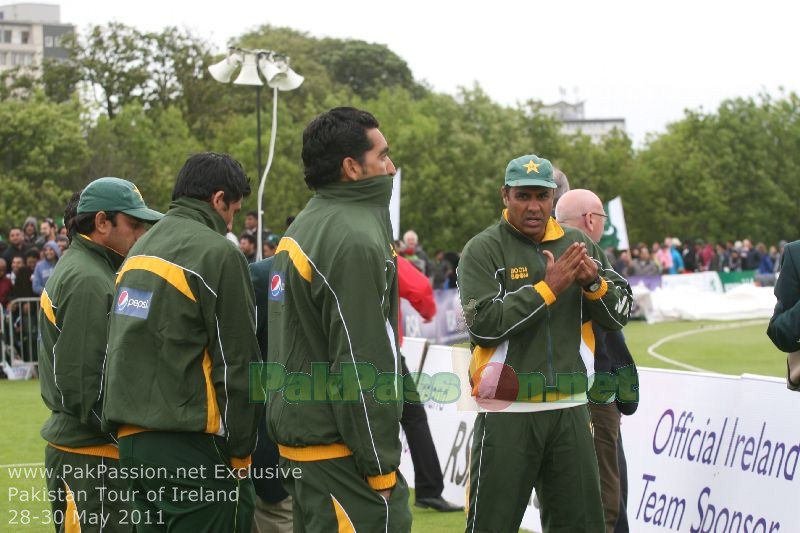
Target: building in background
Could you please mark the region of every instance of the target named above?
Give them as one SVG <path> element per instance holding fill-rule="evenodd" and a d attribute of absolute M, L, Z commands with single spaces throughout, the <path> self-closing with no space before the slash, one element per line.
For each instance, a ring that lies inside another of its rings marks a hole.
<path fill-rule="evenodd" d="M 625 118 L 609 118 L 605 119 L 593 118 L 585 119 L 584 104 L 583 100 L 572 104 L 562 100 L 553 104 L 542 106 L 541 113 L 547 116 L 555 118 L 562 122 L 561 133 L 569 135 L 580 132 L 590 137 L 594 143 L 599 143 L 603 137 L 616 128 L 625 133 Z"/>
<path fill-rule="evenodd" d="M 61 44 L 62 37 L 66 34 L 74 33 L 75 29 L 73 25 L 60 22 L 60 5 L 35 3 L 17 3 L 19 4 L 0 5 L 0 72 L 17 67 L 28 67 L 33 72 L 38 72 L 46 59 L 66 59 L 69 53 Z"/>

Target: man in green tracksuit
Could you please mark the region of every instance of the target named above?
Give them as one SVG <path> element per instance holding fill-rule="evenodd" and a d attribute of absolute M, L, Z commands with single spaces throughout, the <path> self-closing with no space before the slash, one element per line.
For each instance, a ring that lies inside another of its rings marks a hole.
<path fill-rule="evenodd" d="M 600 248 L 579 230 L 560 226 L 551 216 L 554 189 L 553 168 L 549 161 L 530 154 L 509 162 L 501 194 L 506 208 L 500 221 L 471 239 L 464 248 L 458 271 L 458 283 L 463 311 L 473 347 L 469 378 L 482 411 L 476 418 L 470 463 L 467 532 L 517 532 L 533 487 L 540 498 L 543 532 L 596 532 L 604 529 L 597 465 L 586 404 L 587 376 L 580 352 L 582 333 L 582 302 L 593 320 L 607 329 L 621 329 L 627 321 L 631 301 L 629 284 L 612 270 Z"/>
<path fill-rule="evenodd" d="M 52 509 L 52 520 L 57 530 L 76 531 L 79 525 L 81 531 L 132 531 L 134 525 L 131 520 L 126 485 L 118 477 L 119 455 L 115 436 L 101 429 L 101 399 L 103 387 L 103 364 L 106 352 L 108 315 L 115 299 L 114 276 L 132 245 L 145 232 L 145 222 L 157 222 L 163 215 L 148 208 L 134 185 L 126 180 L 108 177 L 93 181 L 83 191 L 77 206 L 77 215 L 70 227 L 72 242 L 69 252 L 58 262 L 41 295 L 39 318 L 40 329 L 39 362 L 41 395 L 51 414 L 40 433 L 48 443 L 45 452 L 46 471 L 52 474 L 47 480 Z"/>
<path fill-rule="evenodd" d="M 774 290 L 777 302 L 766 333 L 778 349 L 788 353 L 787 360 L 787 387 L 791 390 L 800 391 L 800 241 L 795 241 L 786 245 L 783 251 L 780 268 L 780 272 Z"/>
<path fill-rule="evenodd" d="M 319 532 L 340 531 L 409 531 L 411 522 L 407 486 L 397 469 L 400 461 L 399 421 L 402 409 L 402 390 L 397 393 L 395 376 L 401 376 L 397 339 L 397 272 L 388 209 L 395 169 L 388 155 L 388 146 L 372 114 L 352 108 L 335 108 L 315 118 L 304 130 L 302 153 L 306 183 L 316 193 L 279 242 L 272 268 L 269 314 L 269 363 L 280 363 L 287 374 L 285 387 L 270 394 L 268 405 L 268 427 L 285 465 L 300 469 L 302 475 L 288 481 L 287 489 L 293 497 L 295 531 Z M 388 375 L 389 381 L 378 387 L 377 373 Z"/>
<path fill-rule="evenodd" d="M 255 330 L 253 291 L 244 255 L 224 237 L 250 188 L 241 165 L 229 156 L 213 153 L 191 155 L 179 172 L 169 210 L 161 222 L 135 245 L 116 277 L 117 297 L 110 319 L 104 423 L 118 430 L 121 466 L 144 474 L 129 480 L 135 507 L 142 515 L 137 531 L 250 531 L 254 500 L 253 485 L 247 474 L 263 404 L 249 402 L 249 364 L 261 361 Z"/>

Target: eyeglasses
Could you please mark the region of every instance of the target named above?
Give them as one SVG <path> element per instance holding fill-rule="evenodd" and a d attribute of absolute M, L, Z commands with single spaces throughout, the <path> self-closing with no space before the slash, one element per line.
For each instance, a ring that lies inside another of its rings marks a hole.
<path fill-rule="evenodd" d="M 608 218 L 608 215 L 606 214 L 590 212 L 586 212 L 588 213 L 583 213 L 582 216 L 591 215 L 593 215 L 604 218 Z"/>

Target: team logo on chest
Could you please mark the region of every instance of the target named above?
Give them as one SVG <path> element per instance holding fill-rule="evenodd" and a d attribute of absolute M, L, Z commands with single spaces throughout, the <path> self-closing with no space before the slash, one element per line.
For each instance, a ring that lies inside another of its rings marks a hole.
<path fill-rule="evenodd" d="M 269 295 L 269 300 L 278 301 L 283 301 L 284 297 L 285 289 L 285 281 L 283 272 L 274 272 L 270 278 Z"/>
<path fill-rule="evenodd" d="M 528 278 L 529 274 L 528 271 L 527 266 L 523 266 L 519 267 L 510 267 L 510 275 L 512 280 L 515 280 Z"/>

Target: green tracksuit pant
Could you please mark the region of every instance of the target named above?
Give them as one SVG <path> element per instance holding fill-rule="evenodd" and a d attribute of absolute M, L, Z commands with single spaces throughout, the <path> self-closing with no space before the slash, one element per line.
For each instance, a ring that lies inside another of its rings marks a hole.
<path fill-rule="evenodd" d="M 530 413 L 479 413 L 476 419 L 471 450 L 469 480 L 469 504 L 466 533 L 502 533 L 518 531 L 534 487 L 539 499 L 543 533 L 595 533 L 604 531 L 604 526 L 597 463 L 586 404 L 573 407 Z"/>
<path fill-rule="evenodd" d="M 410 531 L 412 518 L 408 505 L 408 488 L 405 480 L 398 470 L 396 483 L 387 501 L 369 485 L 366 480 L 358 474 L 353 456 L 315 461 L 293 461 L 281 457 L 281 467 L 286 468 L 297 468 L 300 474 L 284 480 L 285 489 L 293 496 L 294 533 L 367 532 L 387 532 L 406 533 Z"/>
<path fill-rule="evenodd" d="M 45 462 L 46 472 L 53 472 L 47 480 L 48 493 L 51 499 L 52 519 L 56 532 L 77 531 L 76 526 L 80 526 L 80 532 L 97 532 L 120 533 L 133 531 L 135 525 L 127 484 L 118 476 L 119 461 L 110 458 L 66 452 L 47 445 L 45 452 Z"/>
<path fill-rule="evenodd" d="M 133 507 L 143 515 L 150 517 L 149 523 L 137 524 L 137 533 L 161 532 L 178 533 L 197 533 L 201 531 L 210 531 L 221 533 L 250 533 L 255 505 L 255 493 L 251 479 L 239 479 L 230 469 L 230 458 L 223 438 L 200 433 L 145 431 L 119 439 L 120 465 L 138 474 L 127 482 L 133 494 Z"/>

